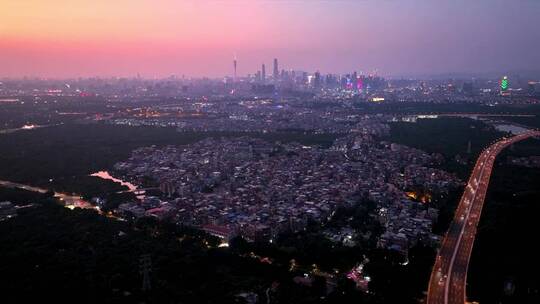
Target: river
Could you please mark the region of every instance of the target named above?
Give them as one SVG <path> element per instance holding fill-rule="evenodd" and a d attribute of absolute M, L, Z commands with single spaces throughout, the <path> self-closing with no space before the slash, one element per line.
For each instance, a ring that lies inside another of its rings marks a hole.
<path fill-rule="evenodd" d="M 146 192 L 143 190 L 138 190 L 138 187 L 133 184 L 114 177 L 107 171 L 99 171 L 97 172 L 89 175 L 95 177 L 96 177 L 107 180 L 110 180 L 114 182 L 118 183 L 123 186 L 125 186 L 129 189 L 128 192 L 132 192 L 136 194 L 136 196 L 139 200 L 143 200 L 145 197 L 144 193 Z"/>

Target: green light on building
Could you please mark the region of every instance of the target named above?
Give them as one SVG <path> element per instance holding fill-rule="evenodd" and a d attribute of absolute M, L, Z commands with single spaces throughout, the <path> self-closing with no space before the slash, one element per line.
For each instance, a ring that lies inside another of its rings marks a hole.
<path fill-rule="evenodd" d="M 500 86 L 500 87 L 502 91 L 506 91 L 508 88 L 508 77 L 506 76 L 505 75 L 501 81 Z"/>

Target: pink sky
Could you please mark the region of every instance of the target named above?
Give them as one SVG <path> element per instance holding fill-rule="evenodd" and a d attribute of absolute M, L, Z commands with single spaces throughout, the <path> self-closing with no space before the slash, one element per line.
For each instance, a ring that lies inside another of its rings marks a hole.
<path fill-rule="evenodd" d="M 444 72 L 529 67 L 532 60 L 538 65 L 538 52 L 528 51 L 538 44 L 540 22 L 535 17 L 540 11 L 538 2 L 522 0 L 523 6 L 508 8 L 497 0 L 479 0 L 472 4 L 466 1 L 390 0 L 329 1 L 305 0 L 276 1 L 238 0 L 216 1 L 194 0 L 92 0 L 0 0 L 0 77 L 38 76 L 51 77 L 95 76 L 132 76 L 138 73 L 146 77 L 158 77 L 176 75 L 218 77 L 231 74 L 233 55 L 237 55 L 240 74 L 254 73 L 264 61 L 269 68 L 274 57 L 279 58 L 282 67 L 327 72 L 371 71 L 378 68 L 382 74 Z"/>

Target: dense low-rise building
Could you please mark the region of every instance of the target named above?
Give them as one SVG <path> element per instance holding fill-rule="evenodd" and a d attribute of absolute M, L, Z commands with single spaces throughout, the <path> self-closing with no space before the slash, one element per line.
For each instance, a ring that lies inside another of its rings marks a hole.
<path fill-rule="evenodd" d="M 424 203 L 410 200 L 405 191 L 410 184 L 424 185 L 426 191 L 445 189 L 460 182 L 455 176 L 431 167 L 437 158 L 419 150 L 386 142 L 379 142 L 373 136 L 387 131 L 387 127 L 378 123 L 358 133 L 340 138 L 329 148 L 291 143 L 271 143 L 260 139 L 245 137 L 231 139 L 225 138 L 215 139 L 209 138 L 187 146 L 146 147 L 135 150 L 127 161 L 115 164 L 115 168 L 132 181 L 153 181 L 162 193 L 161 197 L 146 197 L 142 202 L 121 204 L 117 211 L 133 217 L 154 216 L 161 218 L 171 218 L 180 223 L 211 229 L 225 238 L 235 235 L 241 235 L 248 240 L 271 241 L 279 232 L 300 230 L 311 220 L 323 222 L 329 219 L 338 206 L 349 206 L 359 202 L 361 197 L 366 197 L 375 202 L 380 210 L 379 217 L 386 230 L 380 241 L 381 246 L 405 250 L 419 240 L 432 238 L 431 228 L 436 212 Z M 342 238 L 339 233 L 328 238 L 336 238 L 350 246 L 348 237 Z"/>

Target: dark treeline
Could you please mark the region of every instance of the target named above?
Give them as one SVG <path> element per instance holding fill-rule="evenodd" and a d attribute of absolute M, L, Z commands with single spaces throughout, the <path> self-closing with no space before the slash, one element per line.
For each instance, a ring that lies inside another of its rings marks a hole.
<path fill-rule="evenodd" d="M 466 118 L 446 118 L 443 117 L 435 119 L 418 119 L 416 123 L 404 122 L 397 122 L 391 123 L 391 132 L 387 140 L 420 149 L 429 153 L 439 153 L 443 155 L 447 161 L 446 167 L 453 172 L 462 173 L 454 157 L 458 155 L 470 163 L 465 169 L 472 168 L 472 165 L 482 150 L 497 139 L 501 138 L 505 134 L 494 129 L 495 128 L 482 122 Z M 468 153 L 468 143 L 471 143 L 470 153 Z"/>
<path fill-rule="evenodd" d="M 140 147 L 154 145 L 180 145 L 189 144 L 208 137 L 224 137 L 253 136 L 272 141 L 290 142 L 295 141 L 304 144 L 330 146 L 337 136 L 295 132 L 273 133 L 194 132 L 178 132 L 173 128 L 143 127 L 136 127 L 95 124 L 68 124 L 64 125 L 0 135 L 0 146 L 3 150 L 0 154 L 0 179 L 32 184 L 49 187 L 64 191 L 76 192 L 81 188 L 87 189 L 91 183 L 98 183 L 97 178 L 85 179 L 86 175 L 101 170 L 108 170 L 117 162 L 127 159 L 133 150 Z M 104 187 L 107 183 L 103 182 L 90 187 L 96 188 Z M 84 186 L 77 187 L 77 182 Z"/>
<path fill-rule="evenodd" d="M 93 211 L 76 209 L 72 211 L 62 207 L 51 198 L 40 200 L 35 207 L 20 209 L 18 217 L 0 223 L 0 243 L 2 247 L 0 254 L 0 276 L 2 288 L 2 303 L 27 303 L 34 299 L 44 301 L 82 303 L 132 303 L 136 302 L 159 303 L 234 303 L 236 293 L 246 290 L 258 290 L 286 274 L 277 268 L 231 254 L 227 250 L 217 249 L 217 239 L 195 230 L 167 225 L 148 218 L 134 223 L 118 221 L 101 216 Z M 142 277 L 139 272 L 141 255 L 150 255 L 152 264 L 150 273 L 152 289 L 146 293 L 141 290 Z"/>

